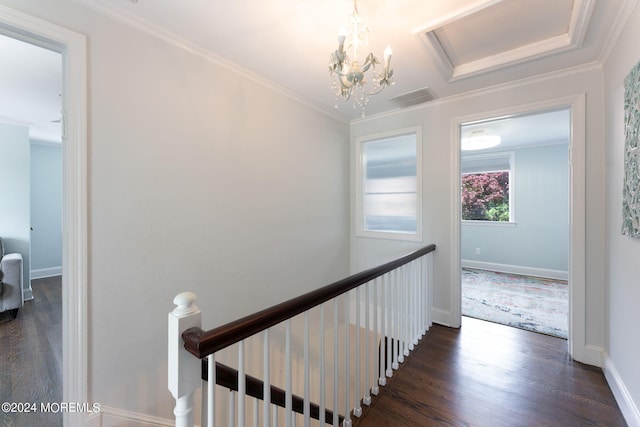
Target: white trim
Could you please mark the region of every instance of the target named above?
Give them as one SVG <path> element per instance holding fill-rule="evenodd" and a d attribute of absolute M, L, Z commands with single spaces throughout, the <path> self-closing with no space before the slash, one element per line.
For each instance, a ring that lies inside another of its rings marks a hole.
<path fill-rule="evenodd" d="M 431 311 L 432 315 L 432 321 L 437 324 L 449 327 L 456 327 L 450 323 L 450 322 L 453 317 L 450 311 L 448 311 L 432 307 Z M 459 324 L 457 327 L 460 327 Z"/>
<path fill-rule="evenodd" d="M 422 134 L 422 126 L 415 126 L 406 128 L 385 132 L 357 137 L 355 141 L 355 179 L 356 183 L 355 192 L 355 231 L 353 234 L 358 237 L 364 237 L 395 240 L 412 241 L 422 242 L 422 205 L 423 201 L 422 188 L 422 147 L 423 143 Z M 388 232 L 369 231 L 364 229 L 364 215 L 363 196 L 364 182 L 362 178 L 363 173 L 361 157 L 362 157 L 362 145 L 368 142 L 383 139 L 397 137 L 411 134 L 415 134 L 416 138 L 416 191 L 417 195 L 416 218 L 416 233 Z"/>
<path fill-rule="evenodd" d="M 0 32 L 63 53 L 63 110 L 66 110 L 63 149 L 63 277 L 62 285 L 63 303 L 63 402 L 87 402 L 87 357 L 88 352 L 87 317 L 87 212 L 86 145 L 87 141 L 86 118 L 87 99 L 86 42 L 85 36 L 7 7 L 0 5 Z M 64 413 L 64 426 L 86 426 L 87 414 L 76 413 Z"/>
<path fill-rule="evenodd" d="M 570 315 L 568 344 L 571 357 L 580 362 L 601 366 L 602 360 L 601 349 L 589 345 L 586 341 L 586 254 L 585 246 L 586 228 L 586 94 L 582 93 L 572 96 L 567 96 L 519 106 L 506 108 L 453 119 L 451 123 L 451 154 L 454 165 L 451 171 L 450 186 L 452 197 L 452 205 L 451 234 L 452 238 L 450 274 L 451 292 L 451 324 L 459 326 L 461 322 L 460 243 L 461 228 L 460 199 L 460 152 L 459 145 L 461 124 L 512 114 L 526 114 L 540 111 L 567 107 L 571 108 L 571 137 L 569 142 L 571 163 L 569 175 L 570 190 L 570 239 L 569 276 L 570 294 L 569 311 Z"/>
<path fill-rule="evenodd" d="M 143 427 L 171 427 L 175 425 L 175 420 L 171 420 L 116 408 L 102 405 L 101 408 L 97 423 L 94 418 L 91 420 L 93 425 L 101 427 L 114 427 L 124 425 L 133 425 Z"/>
<path fill-rule="evenodd" d="M 622 6 L 618 10 L 618 14 L 613 25 L 610 26 L 611 30 L 603 46 L 599 56 L 599 62 L 604 65 L 608 60 L 609 56 L 613 50 L 626 27 L 628 22 L 632 15 L 634 10 L 637 5 L 639 0 L 625 0 Z"/>
<path fill-rule="evenodd" d="M 507 90 L 523 88 L 523 86 L 541 83 L 566 77 L 602 69 L 602 63 L 593 62 L 546 73 L 537 74 L 533 76 L 523 78 L 507 82 L 468 91 L 433 100 L 426 104 L 420 104 L 413 106 L 395 109 L 375 114 L 368 115 L 363 118 L 357 118 L 350 121 L 351 125 L 363 123 L 370 121 L 378 121 L 383 118 L 405 115 L 413 111 L 417 111 L 444 105 L 449 103 L 462 101 L 479 96 L 486 96 Z"/>
<path fill-rule="evenodd" d="M 437 25 L 430 24 L 413 31 L 420 39 L 430 55 L 434 60 L 443 78 L 451 82 L 509 67 L 563 52 L 572 51 L 581 48 L 594 7 L 595 0 L 575 0 L 568 27 L 567 33 L 484 57 L 480 59 L 457 65 L 451 63 L 449 56 L 433 32 L 438 28 L 476 12 L 496 2 L 486 1 L 467 9 L 461 9 L 459 14 L 449 16 Z"/>
<path fill-rule="evenodd" d="M 513 274 L 560 280 L 568 280 L 568 271 L 522 266 L 504 264 L 480 261 L 466 260 L 462 259 L 461 264 L 462 268 L 469 268 L 483 270 Z"/>
<path fill-rule="evenodd" d="M 53 267 L 40 269 L 31 270 L 31 280 L 50 277 L 62 275 L 62 265 L 57 267 Z"/>
<path fill-rule="evenodd" d="M 632 397 L 617 370 L 613 362 L 608 355 L 605 355 L 604 368 L 604 374 L 610 388 L 627 423 L 631 427 L 640 427 L 640 410 L 634 401 Z"/>

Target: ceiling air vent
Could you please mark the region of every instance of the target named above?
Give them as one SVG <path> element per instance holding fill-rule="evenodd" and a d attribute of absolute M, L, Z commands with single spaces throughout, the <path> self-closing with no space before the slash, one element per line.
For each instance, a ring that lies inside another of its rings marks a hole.
<path fill-rule="evenodd" d="M 438 97 L 428 88 L 424 88 L 411 92 L 407 93 L 391 98 L 391 101 L 400 107 L 403 108 L 416 105 L 435 100 Z"/>

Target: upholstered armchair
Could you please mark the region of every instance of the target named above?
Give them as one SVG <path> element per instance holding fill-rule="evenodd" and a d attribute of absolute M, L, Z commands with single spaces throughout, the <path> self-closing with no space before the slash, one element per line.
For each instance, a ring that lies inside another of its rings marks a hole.
<path fill-rule="evenodd" d="M 22 255 L 18 253 L 4 254 L 2 241 L 0 238 L 0 312 L 9 311 L 12 318 L 14 319 L 17 317 L 18 311 L 23 305 L 22 285 L 23 269 L 23 262 Z"/>

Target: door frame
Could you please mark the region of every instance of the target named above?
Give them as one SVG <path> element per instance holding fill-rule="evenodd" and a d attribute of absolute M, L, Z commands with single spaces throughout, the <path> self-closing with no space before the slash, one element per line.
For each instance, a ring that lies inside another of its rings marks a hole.
<path fill-rule="evenodd" d="M 0 33 L 61 53 L 63 70 L 62 118 L 63 200 L 62 226 L 63 230 L 62 257 L 62 323 L 63 345 L 62 365 L 63 377 L 63 402 L 88 402 L 88 334 L 87 311 L 87 220 L 87 65 L 85 36 L 0 4 Z M 64 426 L 87 426 L 88 414 L 64 412 Z"/>
<path fill-rule="evenodd" d="M 453 163 L 451 181 L 453 211 L 452 226 L 451 265 L 450 275 L 452 284 L 451 299 L 451 318 L 453 325 L 459 327 L 461 323 L 461 254 L 460 169 L 460 128 L 463 123 L 492 119 L 510 115 L 524 115 L 552 109 L 569 108 L 571 116 L 569 150 L 569 219 L 570 223 L 569 250 L 569 311 L 568 352 L 573 359 L 597 366 L 601 364 L 601 352 L 586 344 L 586 171 L 586 94 L 582 94 L 551 99 L 545 101 L 499 109 L 453 119 L 451 132 L 452 138 L 452 159 Z"/>

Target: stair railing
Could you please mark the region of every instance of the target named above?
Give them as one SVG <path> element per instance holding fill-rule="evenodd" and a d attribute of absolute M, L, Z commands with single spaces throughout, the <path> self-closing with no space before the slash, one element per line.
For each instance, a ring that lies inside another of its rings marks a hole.
<path fill-rule="evenodd" d="M 353 275 L 311 292 L 208 331 L 201 329 L 201 311 L 195 306 L 196 296 L 189 292 L 178 294 L 173 301 L 176 306 L 169 316 L 168 386 L 176 401 L 174 412 L 177 427 L 193 427 L 196 410 L 194 395 L 201 393 L 201 426 L 278 426 L 295 427 L 298 422 L 305 426 L 316 425 L 351 426 L 353 416 L 362 416 L 362 405 L 370 405 L 373 397 L 399 367 L 431 325 L 431 304 L 434 245 L 428 245 L 409 254 L 374 268 Z"/>

